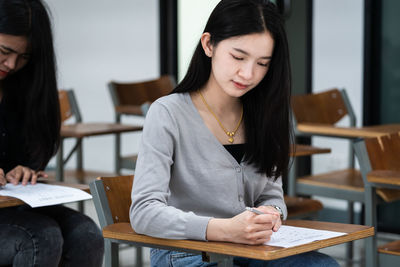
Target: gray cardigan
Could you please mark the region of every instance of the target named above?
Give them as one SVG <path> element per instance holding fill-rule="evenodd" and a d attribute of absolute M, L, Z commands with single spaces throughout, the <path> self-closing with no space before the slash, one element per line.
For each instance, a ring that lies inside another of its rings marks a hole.
<path fill-rule="evenodd" d="M 283 197 L 281 177 L 274 183 L 273 179 L 257 173 L 255 167 L 242 161 L 240 165 L 207 128 L 194 105 L 189 93 L 168 95 L 159 99 L 152 104 L 147 114 L 141 141 L 132 192 L 132 204 L 130 210 L 131 225 L 136 232 L 152 236 L 174 239 L 188 239 L 205 240 L 208 221 L 213 217 L 218 218 L 230 218 L 244 211 L 246 206 L 275 205 L 281 207 L 286 219 L 287 212 Z"/>

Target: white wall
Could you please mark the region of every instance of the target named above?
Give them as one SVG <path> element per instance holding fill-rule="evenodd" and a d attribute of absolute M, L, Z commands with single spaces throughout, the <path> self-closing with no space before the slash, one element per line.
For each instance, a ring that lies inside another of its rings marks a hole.
<path fill-rule="evenodd" d="M 178 3 L 178 64 L 179 67 L 178 80 L 182 80 L 186 72 L 194 51 L 203 31 L 209 16 L 214 8 L 220 0 L 209 0 L 205 1 L 195 0 L 179 0 Z"/>
<path fill-rule="evenodd" d="M 313 7 L 314 8 L 313 25 L 313 92 L 318 92 L 334 87 L 345 88 L 348 94 L 357 119 L 357 125 L 361 125 L 362 121 L 362 107 L 363 51 L 363 21 L 364 5 L 362 0 L 313 0 Z M 328 147 L 332 149 L 332 154 L 313 156 L 313 173 L 319 173 L 346 168 L 348 156 L 348 142 L 343 140 L 322 138 L 313 138 L 313 145 L 323 147 Z M 327 206 L 336 206 L 344 207 L 344 203 L 335 203 L 331 201 L 324 203 Z M 348 125 L 348 119 L 341 122 L 344 125 Z"/>
<path fill-rule="evenodd" d="M 138 81 L 154 78 L 159 75 L 159 37 L 158 0 L 153 0 L 46 0 L 53 15 L 55 46 L 58 64 L 59 88 L 74 88 L 83 118 L 84 122 L 103 121 L 112 122 L 115 117 L 110 95 L 106 86 L 110 80 L 125 81 Z M 107 171 L 112 171 L 114 167 L 114 139 L 110 136 L 94 137 L 84 140 L 84 163 L 86 168 Z M 123 152 L 137 152 L 137 134 L 130 134 L 123 139 Z M 142 120 L 129 119 L 124 122 L 142 122 Z M 68 142 L 67 147 L 73 143 Z M 70 160 L 74 163 L 74 159 Z"/>

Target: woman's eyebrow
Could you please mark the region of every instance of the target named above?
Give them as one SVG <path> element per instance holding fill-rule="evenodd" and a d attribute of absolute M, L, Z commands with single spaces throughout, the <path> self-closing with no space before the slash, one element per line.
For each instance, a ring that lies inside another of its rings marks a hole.
<path fill-rule="evenodd" d="M 243 54 L 248 55 L 249 55 L 249 53 L 239 48 L 233 48 L 234 50 Z M 273 57 L 271 56 L 263 56 L 265 57 L 261 57 L 259 58 L 266 59 L 270 59 Z"/>
<path fill-rule="evenodd" d="M 9 47 L 2 45 L 0 45 L 0 47 L 8 51 L 9 52 L 10 52 L 20 55 L 29 55 L 29 53 L 20 53 Z"/>

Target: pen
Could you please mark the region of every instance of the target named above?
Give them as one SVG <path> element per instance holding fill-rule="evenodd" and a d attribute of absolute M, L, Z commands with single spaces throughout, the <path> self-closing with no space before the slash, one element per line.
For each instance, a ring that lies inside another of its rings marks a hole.
<path fill-rule="evenodd" d="M 263 214 L 267 214 L 265 213 L 264 213 L 254 208 L 248 207 L 246 207 L 246 210 L 257 214 L 259 215 Z"/>
<path fill-rule="evenodd" d="M 254 208 L 248 207 L 244 208 L 248 211 L 252 212 L 259 215 L 266 214 L 278 215 L 278 213 L 269 213 L 271 212 L 265 213 L 260 211 Z"/>

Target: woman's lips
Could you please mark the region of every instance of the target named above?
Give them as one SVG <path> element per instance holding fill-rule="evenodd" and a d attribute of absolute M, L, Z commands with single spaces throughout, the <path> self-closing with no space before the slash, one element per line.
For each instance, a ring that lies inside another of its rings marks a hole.
<path fill-rule="evenodd" d="M 4 70 L 0 70 L 0 76 L 4 76 L 3 77 L 7 76 L 9 72 L 3 71 Z"/>
<path fill-rule="evenodd" d="M 233 81 L 234 84 L 237 88 L 242 89 L 246 89 L 249 85 L 244 84 L 237 82 Z"/>

